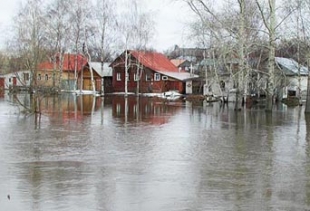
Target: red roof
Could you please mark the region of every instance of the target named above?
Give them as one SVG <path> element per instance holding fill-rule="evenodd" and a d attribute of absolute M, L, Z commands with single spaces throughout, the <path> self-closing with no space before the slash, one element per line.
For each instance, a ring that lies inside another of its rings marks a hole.
<path fill-rule="evenodd" d="M 73 72 L 75 69 L 76 54 L 64 54 L 63 57 L 63 71 L 69 72 Z M 88 61 L 87 60 L 83 55 L 79 54 L 77 56 L 77 71 L 80 71 L 86 65 Z M 49 61 L 47 62 L 43 62 L 38 65 L 38 69 L 41 70 L 53 70 L 54 68 L 54 62 L 49 62 Z M 59 59 L 57 59 L 56 64 L 57 64 L 57 67 L 55 68 L 59 68 Z M 58 56 L 56 57 L 57 58 L 58 58 Z"/>
<path fill-rule="evenodd" d="M 167 57 L 160 53 L 154 52 L 152 52 L 138 51 L 131 50 L 127 52 L 132 55 L 137 60 L 146 67 L 158 72 L 179 72 L 178 68 L 172 63 L 171 62 Z M 120 63 L 116 63 L 117 59 L 110 65 L 112 66 L 123 65 L 124 60 Z"/>
<path fill-rule="evenodd" d="M 140 63 L 149 68 L 155 71 L 160 71 L 175 72 L 179 72 L 178 68 L 164 55 L 160 53 L 155 52 L 135 51 L 130 51 L 131 55 L 133 55 Z"/>

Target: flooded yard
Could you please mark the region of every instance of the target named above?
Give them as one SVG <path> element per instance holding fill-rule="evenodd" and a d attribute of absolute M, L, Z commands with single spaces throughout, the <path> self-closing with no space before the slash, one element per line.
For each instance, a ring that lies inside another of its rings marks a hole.
<path fill-rule="evenodd" d="M 0 99 L 0 210 L 76 211 L 82 210 L 123 211 L 153 211 L 258 210 L 310 210 L 310 118 L 305 116 L 303 107 L 287 107 L 283 105 L 276 106 L 272 114 L 259 107 L 235 112 L 233 103 L 223 107 L 218 103 L 209 104 L 203 103 L 197 105 L 186 101 L 166 101 L 152 98 L 113 96 L 101 97 L 66 95 L 41 99 L 41 117 L 37 122 L 34 115 L 25 116 L 22 106 L 18 106 L 16 99 L 27 105 L 29 100 L 27 95 L 5 96 Z"/>

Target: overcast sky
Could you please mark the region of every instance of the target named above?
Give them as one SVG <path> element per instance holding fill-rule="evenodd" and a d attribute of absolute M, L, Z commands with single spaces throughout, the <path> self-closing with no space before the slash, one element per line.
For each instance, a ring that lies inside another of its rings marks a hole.
<path fill-rule="evenodd" d="M 189 45 L 186 41 L 186 24 L 188 21 L 188 9 L 185 4 L 177 1 L 171 0 L 147 0 L 146 3 L 147 10 L 151 12 L 154 16 L 154 20 L 156 23 L 155 29 L 156 33 L 151 45 L 157 50 L 162 51 L 172 47 L 175 45 L 184 46 Z M 0 30 L 4 32 L 7 30 L 12 17 L 12 16 L 16 14 L 18 6 L 21 0 L 1 0 L 2 5 L 0 8 Z M 1 33 L 0 36 L 0 46 L 3 47 L 5 46 L 4 41 L 7 33 Z"/>

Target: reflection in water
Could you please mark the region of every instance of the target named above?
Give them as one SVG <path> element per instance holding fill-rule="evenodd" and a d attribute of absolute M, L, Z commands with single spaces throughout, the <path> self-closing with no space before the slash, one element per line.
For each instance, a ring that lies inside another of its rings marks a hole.
<path fill-rule="evenodd" d="M 119 118 L 126 123 L 128 122 L 146 122 L 159 125 L 167 123 L 170 116 L 174 114 L 178 110 L 182 109 L 184 103 L 181 101 L 176 101 L 170 102 L 165 100 L 143 97 L 135 97 L 131 96 L 129 97 L 117 96 L 112 98 L 112 105 L 113 117 Z"/>
<path fill-rule="evenodd" d="M 25 118 L 15 112 L 9 112 L 13 105 L 4 100 L 0 101 L 0 132 L 3 136 L 0 140 L 0 187 L 3 195 L 0 199 L 0 207 L 6 210 L 126 210 L 168 210 L 310 210 L 310 162 L 309 133 L 310 117 L 304 114 L 302 108 L 276 108 L 272 114 L 258 108 L 235 112 L 233 105 L 222 107 L 218 103 L 201 105 L 179 101 L 166 101 L 152 98 L 113 96 L 100 97 L 66 95 L 41 100 L 42 115 L 40 128 L 33 127 L 33 116 Z M 11 200 L 6 199 L 7 194 L 11 195 Z"/>

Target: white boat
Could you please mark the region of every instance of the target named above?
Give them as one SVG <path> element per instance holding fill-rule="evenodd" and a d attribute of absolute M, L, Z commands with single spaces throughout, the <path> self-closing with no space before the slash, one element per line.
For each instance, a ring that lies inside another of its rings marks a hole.
<path fill-rule="evenodd" d="M 177 91 L 173 90 L 172 90 L 170 91 L 169 91 L 162 93 L 162 97 L 167 99 L 169 100 L 173 100 L 178 99 L 183 95 L 181 94 Z"/>

